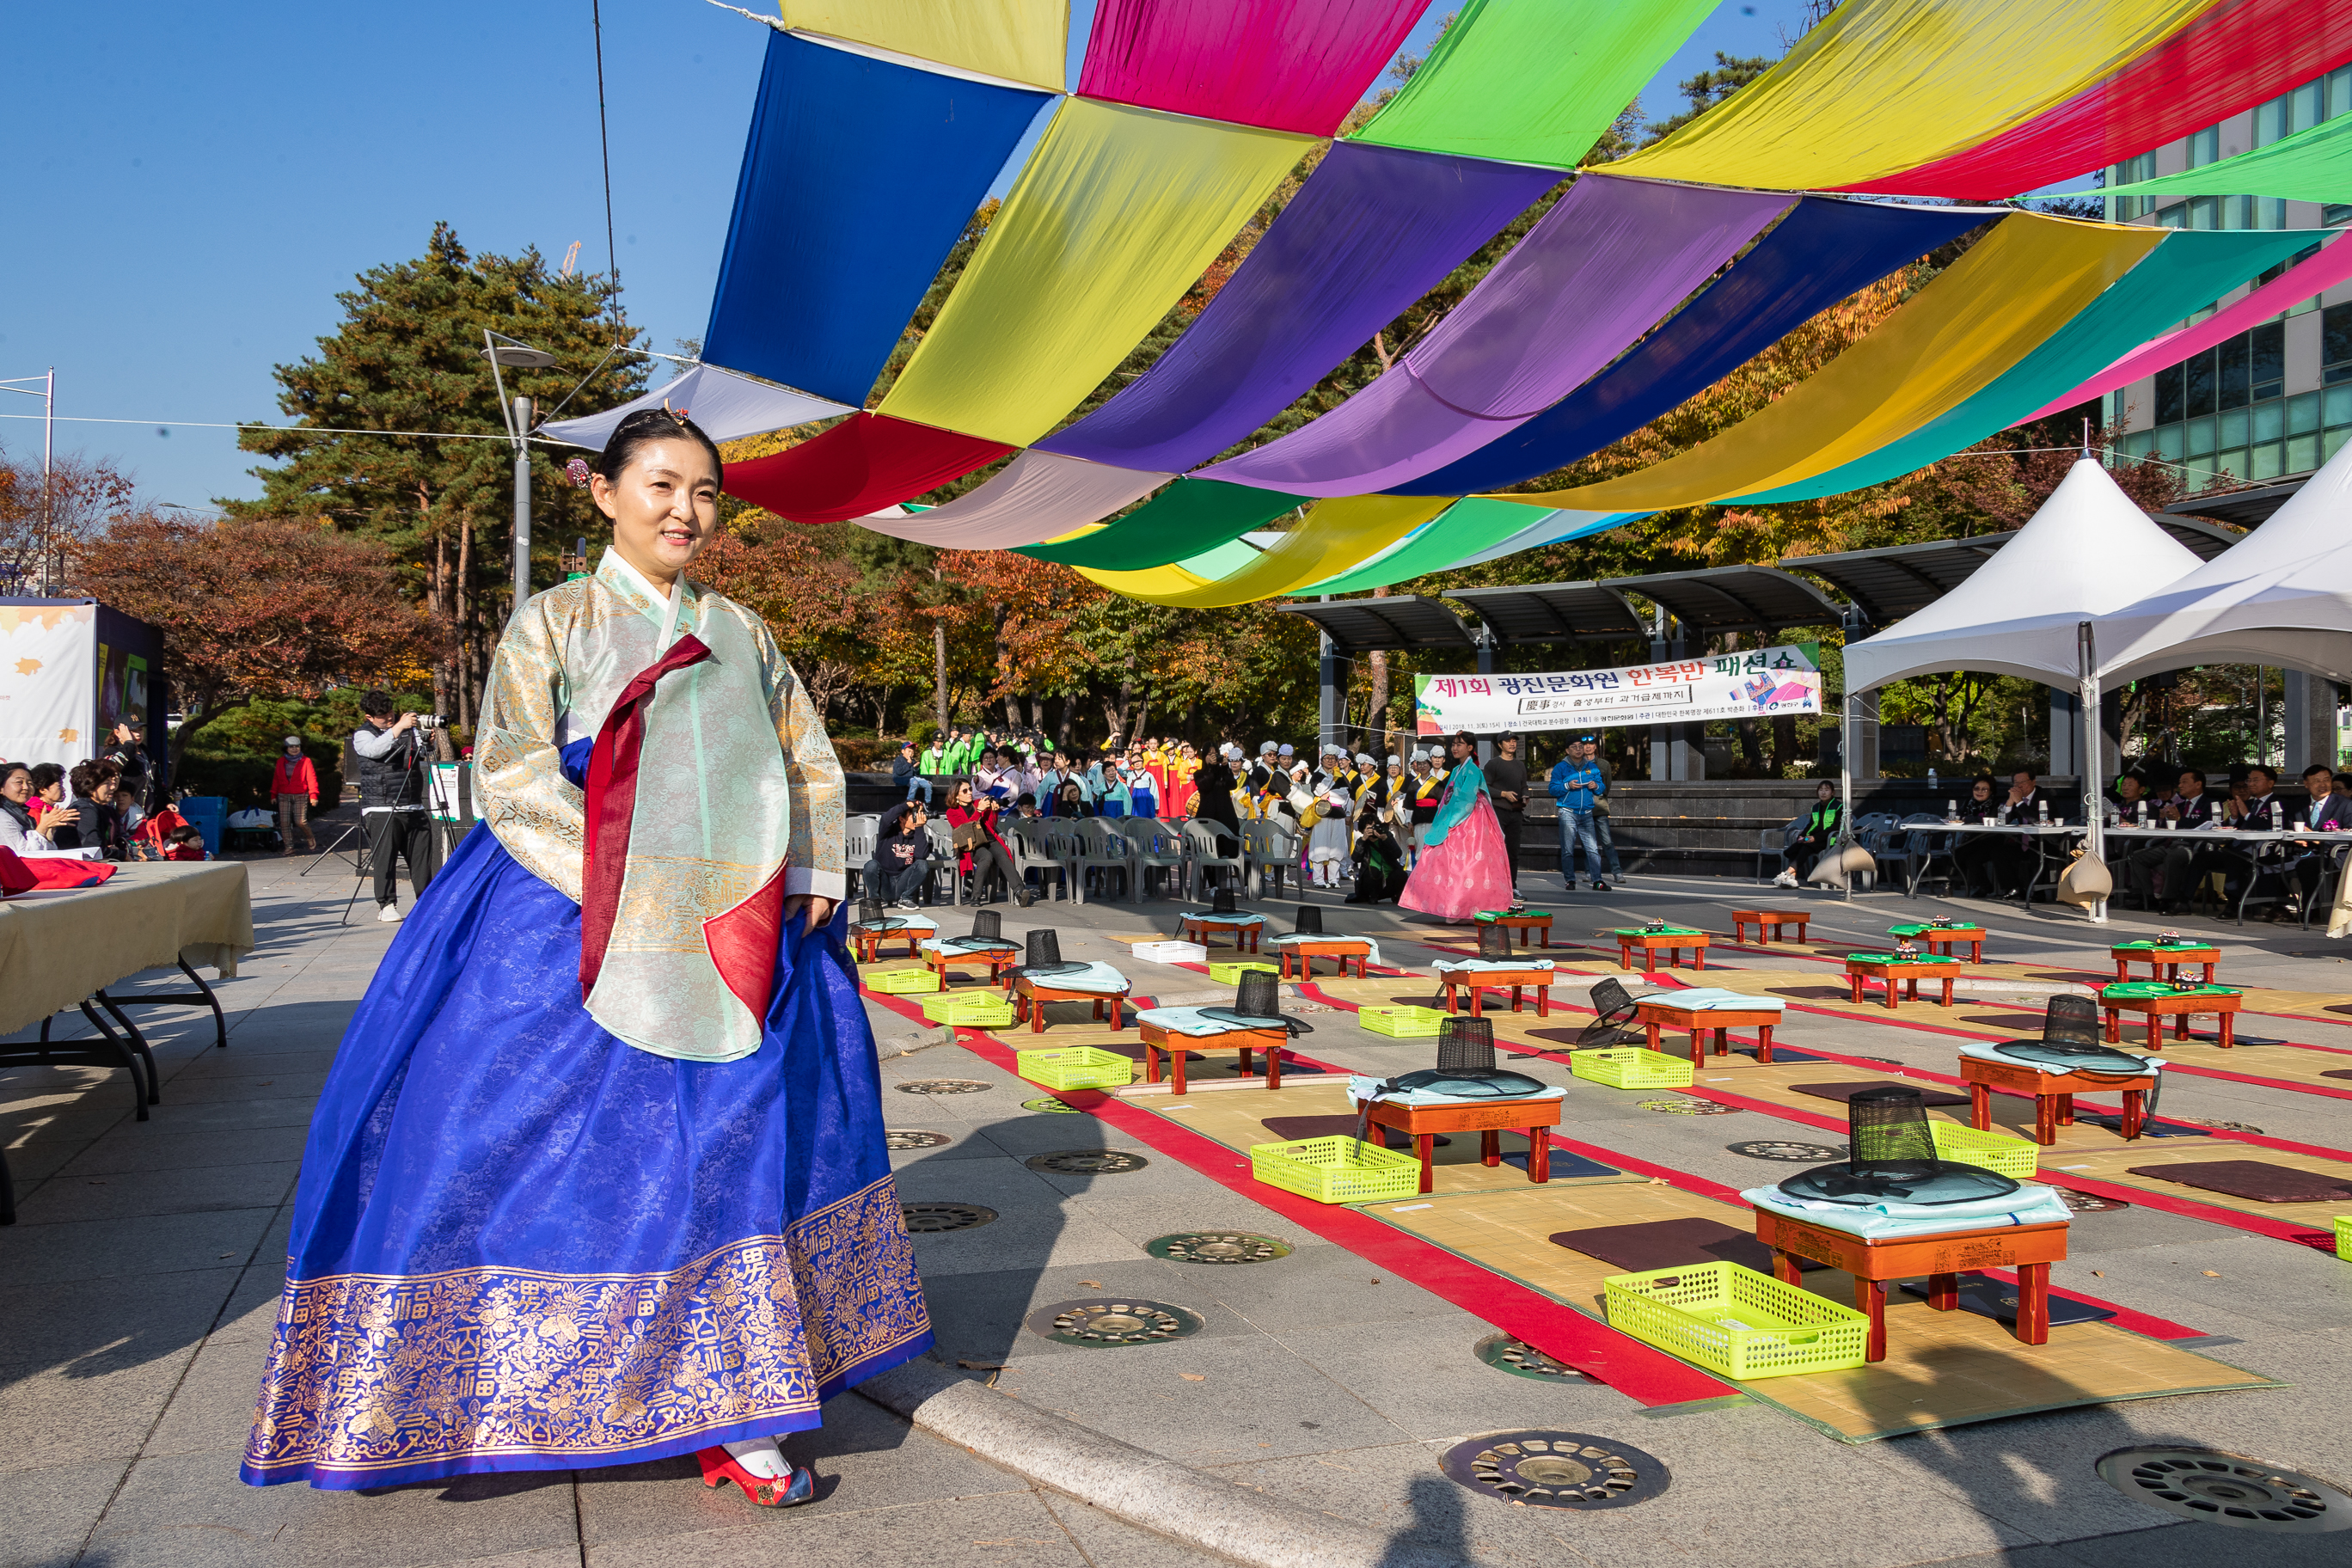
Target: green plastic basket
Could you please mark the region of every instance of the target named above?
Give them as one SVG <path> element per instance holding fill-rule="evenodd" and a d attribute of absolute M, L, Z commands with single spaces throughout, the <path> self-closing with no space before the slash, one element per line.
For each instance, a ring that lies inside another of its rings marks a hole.
<path fill-rule="evenodd" d="M 927 1018 L 935 1023 L 980 1028 L 1005 1027 L 1015 1022 L 1015 1010 L 1000 994 L 992 991 L 975 990 L 948 994 L 944 993 L 926 997 L 920 1005 Z"/>
<path fill-rule="evenodd" d="M 2352 1215 L 2336 1215 L 2333 1220 L 2336 1241 L 2336 1254 L 2341 1259 L 2352 1261 Z"/>
<path fill-rule="evenodd" d="M 1570 1066 L 1575 1077 L 1621 1089 L 1689 1088 L 1694 1082 L 1695 1069 L 1689 1059 L 1639 1047 L 1624 1048 L 1590 1049 L 1572 1051 Z"/>
<path fill-rule="evenodd" d="M 2032 1142 L 1992 1131 L 1980 1131 L 1963 1124 L 1937 1121 L 1929 1123 L 1937 1158 L 1982 1167 L 2002 1176 L 2020 1180 L 2032 1179 L 2037 1173 L 2040 1148 Z"/>
<path fill-rule="evenodd" d="M 1357 1016 L 1360 1026 L 1370 1031 L 1393 1037 L 1405 1038 L 1434 1037 L 1440 1031 L 1440 1021 L 1447 1015 L 1439 1010 L 1414 1005 L 1388 1007 L 1365 1006 L 1359 1009 Z"/>
<path fill-rule="evenodd" d="M 1136 1064 L 1129 1058 L 1093 1047 L 1080 1047 L 1053 1049 L 1026 1050 L 1016 1053 L 1019 1076 L 1056 1090 L 1123 1088 L 1132 1081 Z"/>
<path fill-rule="evenodd" d="M 862 977 L 866 989 L 877 994 L 901 994 L 940 991 L 944 986 L 941 973 L 926 968 L 872 972 Z"/>
<path fill-rule="evenodd" d="M 1216 983 L 1229 984 L 1237 984 L 1244 972 L 1261 971 L 1279 973 L 1278 965 L 1262 961 L 1250 960 L 1210 963 L 1208 968 L 1211 978 Z"/>
<path fill-rule="evenodd" d="M 1255 1179 L 1325 1204 L 1355 1204 L 1416 1195 L 1419 1189 L 1419 1160 L 1347 1136 L 1252 1146 L 1250 1155 Z"/>
<path fill-rule="evenodd" d="M 1716 1262 L 1608 1278 L 1603 1283 L 1609 1323 L 1636 1339 L 1731 1379 L 1743 1381 L 1861 1366 L 1867 1352 L 1868 1320 L 1864 1314 L 1737 1264 Z"/>

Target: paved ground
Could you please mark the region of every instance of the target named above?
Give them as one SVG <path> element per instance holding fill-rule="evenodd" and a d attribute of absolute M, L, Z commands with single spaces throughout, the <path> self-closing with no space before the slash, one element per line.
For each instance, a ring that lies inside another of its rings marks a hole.
<path fill-rule="evenodd" d="M 1034 1406 L 1253 1488 L 1484 1563 L 2103 1565 L 2344 1563 L 2352 1536 L 2268 1537 L 2181 1522 L 2107 1488 L 2090 1468 L 2099 1454 L 2138 1441 L 2219 1447 L 2351 1483 L 2352 1268 L 2317 1252 L 2145 1207 L 2080 1218 L 2058 1282 L 2235 1341 L 2210 1353 L 2293 1387 L 2091 1407 L 1847 1447 L 1752 1402 L 1653 1413 L 1601 1384 L 1532 1382 L 1486 1368 L 1471 1353 L 1489 1324 L 1089 1118 L 1024 1111 L 1031 1091 L 963 1047 L 935 1044 L 884 1061 L 885 1081 L 971 1077 L 996 1087 L 961 1097 L 885 1094 L 890 1124 L 948 1133 L 947 1145 L 898 1156 L 904 1197 L 985 1204 L 1003 1216 L 988 1227 L 918 1240 L 943 1357 Z M 832 1402 L 824 1430 L 787 1446 L 823 1478 L 815 1506 L 772 1516 L 692 1484 L 690 1463 L 470 1480 L 359 1495 L 242 1487 L 234 1476 L 279 1288 L 286 1216 L 310 1102 L 392 928 L 336 921 L 348 886 L 271 859 L 253 864 L 259 948 L 221 994 L 232 1015 L 231 1049 L 207 1050 L 209 1028 L 158 1022 L 164 1098 L 144 1126 L 129 1119 L 123 1082 L 80 1068 L 0 1072 L 0 1134 L 18 1179 L 22 1224 L 0 1234 L 0 1564 L 761 1563 L 1087 1564 L 1135 1568 L 1213 1561 L 929 1436 L 853 1394 Z M 1851 904 L 1731 882 L 1639 878 L 1617 892 L 1558 900 L 1563 933 L 1653 913 L 1724 931 L 1734 905 L 1814 903 L 1822 934 L 1871 942 L 1897 912 L 1982 914 L 2003 957 L 2082 962 L 2107 943 L 2075 915 L 1874 895 Z M 1665 1496 L 1616 1513 L 1572 1515 L 1486 1501 L 1442 1478 L 1433 1456 L 1461 1436 L 1523 1426 L 1598 1432 L 1648 1451 L 1673 1468 Z M 1717 1180 L 1754 1185 L 1759 1167 L 1724 1152 L 1729 1138 L 1822 1135 L 1770 1117 L 1645 1117 L 1609 1093 L 1570 1097 L 1567 1132 Z M 1208 1321 L 1189 1342 L 1111 1352 L 1065 1348 L 1022 1331 L 1028 1310 L 1100 1289 L 1186 1304 Z M 2167 1090 L 2167 1114 L 2258 1124 L 2272 1135 L 2336 1147 L 2352 1144 L 2342 1101 L 2209 1079 L 2180 1079 Z M 1111 956 L 1161 998 L 1207 990 L 1200 975 L 1132 961 L 1120 939 L 1171 922 L 1172 905 L 1093 905 L 1007 913 L 1011 931 L 1051 920 L 1069 957 Z M 2230 928 L 2231 981 L 2352 993 L 2352 979 L 2324 937 Z M 1141 1245 L 1164 1233 L 1214 1226 L 1283 1235 L 1297 1249 L 1278 1263 L 1221 1270 L 1154 1261 Z M 1949 1068 L 1949 1041 L 1860 1020 L 1807 1017 L 1803 1037 L 1825 1048 Z M 1334 1016 L 1310 1043 L 1322 1058 L 1394 1072 L 1425 1059 L 1426 1042 L 1382 1042 Z M 1043 1151 L 1090 1146 L 1151 1153 L 1147 1169 L 1097 1177 L 1040 1175 L 1022 1162 Z M 1381 933 L 1395 964 L 1426 967 L 1405 917 L 1333 908 L 1332 926 Z M 2352 1048 L 2351 1019 L 2298 1026 L 2296 1038 Z M 884 1016 L 885 1049 L 920 1047 L 936 1035 Z"/>

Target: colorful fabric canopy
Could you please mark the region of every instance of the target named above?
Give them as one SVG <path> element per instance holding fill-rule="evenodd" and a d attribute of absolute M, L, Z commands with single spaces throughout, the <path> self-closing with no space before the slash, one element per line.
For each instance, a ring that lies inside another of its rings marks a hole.
<path fill-rule="evenodd" d="M 1587 173 L 1504 259 L 1404 358 L 1338 409 L 1265 446 L 1202 471 L 1205 476 L 1311 495 L 1339 496 L 1381 489 L 1427 473 L 1524 424 L 1607 364 L 1790 205 L 1786 195 L 1697 188 Z"/>
<path fill-rule="evenodd" d="M 1598 535 L 1651 515 L 1645 512 L 1619 512 L 1601 513 L 1574 510 L 1559 510 L 1543 514 L 1537 526 L 1432 570 L 1460 570 L 1529 550 Z"/>
<path fill-rule="evenodd" d="M 2112 195 L 2208 194 L 2260 195 L 2324 203 L 2352 202 L 2352 116 L 2339 116 L 2269 145 L 2184 173 L 2107 188 Z"/>
<path fill-rule="evenodd" d="M 1931 283 L 1827 367 L 1760 411 L 1695 448 L 1642 471 L 1594 485 L 1503 498 L 1531 506 L 1633 510 L 1690 506 L 1787 487 L 1865 455 L 1916 429 L 1979 392 L 2079 313 L 2158 244 L 2167 230 L 2082 224 L 2019 211 L 2003 219 Z"/>
<path fill-rule="evenodd" d="M 1500 541 L 1549 522 L 1555 514 L 1548 513 L 1532 525 L 1526 508 L 1471 496 L 1456 502 L 1410 536 L 1338 575 L 1307 585 L 1303 592 L 1339 594 L 1373 589 L 1443 569 L 1460 556 L 1478 552 Z"/>
<path fill-rule="evenodd" d="M 785 26 L 852 40 L 905 55 L 1057 91 L 1066 86 L 1068 0 L 782 0 L 781 12 Z"/>
<path fill-rule="evenodd" d="M 1022 552 L 1039 559 L 1109 571 L 1137 571 L 1181 561 L 1200 551 L 1223 545 L 1304 505 L 1308 498 L 1184 477 L 1139 510 L 1087 534 L 1025 547 Z"/>
<path fill-rule="evenodd" d="M 2028 415 L 2020 423 L 2028 422 L 2098 396 L 2179 363 L 2319 294 L 2352 276 L 2352 244 L 2337 238 L 2320 252 L 2203 322 L 2160 334 Z M 2306 238 L 2312 231 L 2294 231 Z"/>
<path fill-rule="evenodd" d="M 862 518 L 963 477 L 1012 451 L 1012 447 L 862 411 L 810 440 L 782 452 L 726 467 L 725 491 L 794 522 L 816 523 Z"/>
<path fill-rule="evenodd" d="M 719 443 L 853 413 L 851 407 L 737 374 L 708 363 L 688 366 L 665 384 L 624 404 L 594 415 L 541 425 L 537 436 L 600 451 L 621 419 L 640 409 L 667 406 L 690 416 L 704 431 Z"/>
<path fill-rule="evenodd" d="M 1741 505 L 1812 499 L 1857 489 L 1914 471 L 2016 424 L 2054 389 L 2076 384 L 2090 368 L 2109 363 L 2120 348 L 2137 341 L 2148 321 L 2179 320 L 2292 254 L 2305 241 L 2302 232 L 2172 232 L 2161 245 L 2082 312 L 1986 387 L 1909 434 L 1868 455 L 1793 485 L 1737 498 Z"/>
<path fill-rule="evenodd" d="M 1965 150 L 2024 122 L 2106 79 L 2215 6 L 2214 0 L 1851 0 L 1811 31 L 1762 78 L 1662 141 L 1611 166 L 1625 174 L 1761 188 L 1821 190 L 1855 187 Z"/>
<path fill-rule="evenodd" d="M 2123 161 L 2224 120 L 2352 61 L 2352 0 L 2226 0 L 2160 45 L 2065 102 L 1974 147 L 1851 189 L 1979 200 L 2002 198 Z"/>
<path fill-rule="evenodd" d="M 771 35 L 703 352 L 713 361 L 861 406 L 911 315 L 997 173 L 1048 98 L 892 63 L 777 32 Z"/>
<path fill-rule="evenodd" d="M 1533 0 L 1468 0 L 1411 79 L 1354 139 L 1386 145 L 1569 168 L 1576 166 L 1623 109 L 1712 10 L 1717 0 L 1617 0 L 1607 5 L 1576 5 Z"/>
<path fill-rule="evenodd" d="M 1416 529 L 1452 504 L 1447 499 L 1353 496 L 1322 501 L 1276 543 L 1227 576 L 1206 581 L 1177 565 L 1129 573 L 1078 569 L 1092 581 L 1131 597 L 1171 605 L 1201 608 L 1230 606 L 1288 593 L 1381 549 Z"/>
<path fill-rule="evenodd" d="M 1116 512 L 1175 478 L 1173 474 L 1126 469 L 1032 450 L 1019 453 L 1004 469 L 968 493 L 905 520 L 860 518 L 863 526 L 897 538 L 954 550 L 1003 549 L 1036 543 Z"/>
<path fill-rule="evenodd" d="M 1038 444 L 1047 450 L 1129 466 L 1184 469 L 1206 462 L 1261 427 L 1420 298 L 1558 181 L 1553 170 L 1344 142 L 1337 143 L 1197 320 L 1145 374 L 1089 416 Z"/>
<path fill-rule="evenodd" d="M 1549 473 L 1613 443 L 1696 395 L 1820 311 L 1997 214 L 1981 209 L 1908 207 L 1809 196 L 1683 310 L 1607 370 L 1517 429 L 1443 468 L 1391 488 L 1390 493 L 1462 494 L 1499 489 Z"/>
<path fill-rule="evenodd" d="M 935 322 L 880 407 L 894 416 L 1018 445 L 1032 444 L 1097 388 L 1200 275 L 1311 143 L 1300 136 L 1081 99 L 1065 100 Z"/>
<path fill-rule="evenodd" d="M 1322 136 L 1332 134 L 1402 43 L 1430 0 L 1101 0 L 1097 6 L 1078 90 L 1081 95 L 1206 118 Z"/>

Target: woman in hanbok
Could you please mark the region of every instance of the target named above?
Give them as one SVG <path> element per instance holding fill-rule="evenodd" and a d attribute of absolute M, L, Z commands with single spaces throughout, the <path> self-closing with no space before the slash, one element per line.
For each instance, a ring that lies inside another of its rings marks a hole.
<path fill-rule="evenodd" d="M 1475 759 L 1475 740 L 1465 731 L 1454 736 L 1451 749 L 1454 761 L 1433 819 L 1421 836 L 1421 849 L 1398 903 L 1402 907 L 1437 915 L 1452 923 L 1470 922 L 1479 910 L 1509 909 L 1514 898 L 1504 838 L 1489 799 L 1486 778 Z"/>
<path fill-rule="evenodd" d="M 1318 819 L 1308 835 L 1306 867 L 1315 887 L 1336 888 L 1344 876 L 1349 874 L 1349 861 L 1351 844 L 1351 815 L 1354 803 L 1347 789 L 1335 784 L 1315 803 Z"/>
<path fill-rule="evenodd" d="M 766 1507 L 806 1502 L 814 1480 L 784 1461 L 775 1436 L 819 1426 L 824 1398 L 925 1351 L 932 1337 L 885 1149 L 875 1048 L 835 914 L 844 880 L 844 777 L 814 706 L 758 616 L 682 576 L 717 527 L 719 454 L 684 417 L 648 409 L 622 420 L 593 468 L 593 496 L 614 531 L 596 572 L 532 597 L 509 625 L 491 666 L 475 750 L 474 799 L 481 817 L 402 925 L 344 1036 L 313 1118 L 294 1205 L 287 1279 L 242 1478 L 357 1490 L 481 1472 L 590 1468 L 697 1454 L 708 1485 L 734 1484 Z"/>

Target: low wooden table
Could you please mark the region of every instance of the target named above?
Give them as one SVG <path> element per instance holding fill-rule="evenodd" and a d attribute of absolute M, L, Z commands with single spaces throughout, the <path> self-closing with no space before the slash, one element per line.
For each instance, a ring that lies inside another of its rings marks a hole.
<path fill-rule="evenodd" d="M 1997 1091 L 2033 1100 L 2037 1110 L 2033 1142 L 2046 1147 L 2056 1143 L 2058 1127 L 2074 1124 L 2074 1095 L 2078 1092 L 2101 1092 L 2120 1088 L 2123 1095 L 2122 1138 L 2136 1141 L 2145 1129 L 2145 1096 L 2157 1081 L 2152 1074 L 2137 1089 L 2116 1081 L 2120 1075 L 2105 1074 L 2091 1077 L 2079 1072 L 2045 1072 L 2027 1064 L 2008 1065 L 1964 1056 L 1959 1058 L 1961 1080 L 1969 1086 L 1971 1127 L 1979 1131 L 1991 1131 L 1990 1096 Z"/>
<path fill-rule="evenodd" d="M 1959 925 L 1938 927 L 1923 925 L 1889 933 L 1913 941 L 1931 953 L 1949 953 L 1957 957 L 1957 948 L 1965 944 L 1970 948 L 1969 962 L 1981 963 L 1987 933 L 1982 927 Z"/>
<path fill-rule="evenodd" d="M 919 954 L 925 965 L 939 973 L 940 990 L 946 990 L 950 970 L 961 967 L 982 966 L 988 970 L 987 984 L 995 985 L 1003 980 L 1006 971 L 1021 964 L 1023 954 L 1019 947 L 1009 944 L 1002 949 L 970 952 L 945 952 L 935 949 L 919 949 Z"/>
<path fill-rule="evenodd" d="M 1529 1142 L 1528 1170 L 1531 1184 L 1549 1182 L 1549 1130 L 1560 1122 L 1560 1098 L 1538 1100 L 1503 1100 L 1418 1107 L 1380 1100 L 1369 1103 L 1371 1124 L 1401 1131 L 1412 1138 L 1421 1167 L 1419 1191 L 1426 1194 L 1433 1188 L 1433 1153 L 1435 1135 L 1476 1131 L 1480 1135 L 1482 1164 L 1491 1167 L 1501 1165 L 1500 1131 L 1519 1131 Z M 1357 1101 L 1360 1113 L 1366 1102 Z"/>
<path fill-rule="evenodd" d="M 1766 944 L 1776 938 L 1782 928 L 1793 924 L 1797 929 L 1797 942 L 1807 942 L 1807 929 L 1811 917 L 1808 910 L 1735 910 L 1732 913 L 1735 929 L 1735 943 L 1744 941 L 1744 928 L 1753 923 L 1759 931 L 1759 944 Z"/>
<path fill-rule="evenodd" d="M 1213 934 L 1223 933 L 1232 935 L 1235 952 L 1257 952 L 1265 922 L 1234 923 L 1185 915 L 1181 918 L 1178 940 L 1199 942 L 1204 947 L 1212 945 L 1210 939 Z"/>
<path fill-rule="evenodd" d="M 1953 1005 L 1954 984 L 1958 976 L 1958 964 L 1952 960 L 1908 960 L 1848 956 L 1845 966 L 1853 1004 L 1863 1003 L 1866 981 L 1876 980 L 1884 985 L 1885 1008 L 1890 1011 L 1896 1009 L 1899 991 L 1907 991 L 1906 999 L 1917 1002 L 1919 980 L 1941 981 L 1941 1005 L 1948 1008 Z"/>
<path fill-rule="evenodd" d="M 1349 959 L 1356 961 L 1358 979 L 1367 978 L 1370 949 L 1369 942 L 1362 937 L 1334 936 L 1324 939 L 1310 939 L 1281 943 L 1276 947 L 1280 959 L 1280 978 L 1291 979 L 1293 953 L 1297 955 L 1302 978 L 1312 978 L 1312 961 L 1318 957 L 1330 957 L 1339 963 L 1339 977 L 1345 978 Z"/>
<path fill-rule="evenodd" d="M 1123 1030 L 1124 994 L 1059 988 L 1026 974 L 1012 975 L 1008 994 L 1015 1007 L 1015 1023 L 1030 1022 L 1033 1033 L 1041 1033 L 1045 1026 L 1043 1008 L 1045 1002 L 1088 1001 L 1094 1003 L 1093 1016 L 1097 1020 L 1103 1019 L 1108 1003 L 1109 1026 L 1113 1032 Z"/>
<path fill-rule="evenodd" d="M 907 945 L 907 957 L 916 958 L 920 956 L 919 942 L 938 934 L 935 929 L 902 929 L 895 930 L 863 928 L 853 924 L 849 931 L 856 960 L 859 963 L 873 963 L 878 960 L 883 946 L 902 942 Z"/>
<path fill-rule="evenodd" d="M 1689 1054 L 1695 1069 L 1704 1066 L 1705 1037 L 1711 1032 L 1715 1037 L 1715 1056 L 1728 1055 L 1728 1031 L 1735 1026 L 1754 1026 L 1758 1032 L 1758 1061 L 1768 1066 L 1772 1061 L 1772 1030 L 1782 1019 L 1781 1008 L 1678 1007 L 1669 997 L 1642 998 L 1637 1004 L 1637 1020 L 1646 1027 L 1648 1049 L 1660 1050 L 1662 1030 L 1670 1028 L 1689 1033 Z"/>
<path fill-rule="evenodd" d="M 1517 942 L 1523 949 L 1529 945 L 1531 934 L 1535 941 L 1535 944 L 1547 949 L 1550 946 L 1549 936 L 1554 919 L 1553 912 L 1531 910 L 1496 915 L 1491 919 L 1480 919 L 1476 923 L 1496 925 L 1518 932 Z"/>
<path fill-rule="evenodd" d="M 2018 1279 L 2018 1312 L 2014 1337 L 2026 1344 L 2046 1344 L 2049 1335 L 2049 1265 L 2067 1258 L 2068 1222 L 1952 1232 L 1875 1241 L 1753 1206 L 1757 1238 L 1774 1250 L 1774 1276 L 1790 1286 L 1801 1285 L 1800 1257 L 1851 1272 L 1856 1279 L 1856 1307 L 1870 1320 L 1866 1360 L 1874 1363 L 1885 1360 L 1885 1301 L 1887 1282 L 1926 1276 L 1928 1281 L 1927 1306 L 1936 1310 L 1957 1310 L 1959 1273 L 1995 1268 L 2015 1268 Z"/>
<path fill-rule="evenodd" d="M 1538 1018 L 1548 1017 L 1549 989 L 1557 975 L 1553 969 L 1528 967 L 1442 972 L 1440 975 L 1449 1014 L 1459 1013 L 1456 985 L 1468 992 L 1470 1017 L 1483 1017 L 1483 990 L 1509 988 L 1513 1013 L 1521 1010 L 1523 987 L 1533 987 Z"/>
<path fill-rule="evenodd" d="M 2129 1010 L 2146 1014 L 2148 1049 L 2160 1050 L 2165 1018 L 2175 1019 L 2175 1038 L 2187 1039 L 2190 1016 L 2210 1013 L 2218 1016 L 2219 1047 L 2224 1049 L 2233 1048 L 2233 1017 L 2242 1008 L 2242 994 L 2226 988 L 2141 996 L 2115 996 L 2113 984 L 2103 990 L 2098 1003 L 2105 1015 L 2105 1039 L 2111 1043 L 2120 1041 L 2122 1011 Z"/>
<path fill-rule="evenodd" d="M 1140 1037 L 1145 1049 L 1146 1083 L 1159 1083 L 1160 1077 L 1160 1055 L 1163 1050 L 1171 1054 L 1173 1094 L 1181 1096 L 1186 1092 L 1185 1053 L 1237 1051 L 1237 1074 L 1243 1078 L 1253 1076 L 1251 1052 L 1263 1050 L 1266 1058 L 1266 1089 L 1277 1091 L 1281 1086 L 1283 1053 L 1288 1048 L 1288 1033 L 1281 1029 L 1235 1029 L 1213 1036 L 1200 1037 L 1179 1034 L 1147 1020 L 1138 1020 Z"/>
<path fill-rule="evenodd" d="M 2202 965 L 2204 984 L 2213 984 L 2221 949 L 2211 944 L 2187 944 L 2168 947 L 2137 947 L 2119 945 L 2111 948 L 2118 983 L 2130 981 L 2129 967 L 2134 963 L 2148 963 L 2152 979 L 2177 980 L 2183 966 Z"/>
<path fill-rule="evenodd" d="M 1643 968 L 1645 973 L 1654 973 L 1656 953 L 1661 951 L 1668 952 L 1667 967 L 1674 968 L 1681 962 L 1681 953 L 1686 950 L 1693 953 L 1689 967 L 1703 971 L 1708 936 L 1703 931 L 1649 932 L 1634 929 L 1617 929 L 1611 932 L 1621 950 L 1621 967 L 1629 970 L 1633 967 L 1633 954 L 1638 951 L 1643 954 Z"/>

